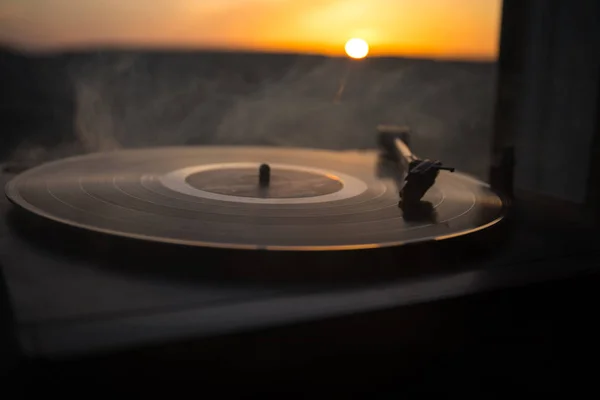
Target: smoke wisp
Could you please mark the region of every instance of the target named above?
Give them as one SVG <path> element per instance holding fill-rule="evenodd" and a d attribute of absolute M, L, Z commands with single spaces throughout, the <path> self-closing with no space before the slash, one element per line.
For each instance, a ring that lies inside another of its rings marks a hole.
<path fill-rule="evenodd" d="M 149 54 L 117 52 L 63 56 L 53 61 L 64 70 L 64 85 L 70 87 L 70 94 L 64 91 L 48 95 L 48 103 L 61 104 L 71 108 L 71 135 L 57 135 L 53 143 L 39 143 L 25 135 L 13 154 L 23 159 L 41 158 L 44 150 L 55 156 L 63 153 L 106 151 L 122 148 L 203 144 L 295 146 L 334 149 L 370 148 L 375 146 L 374 128 L 380 123 L 409 125 L 415 133 L 415 153 L 430 158 L 438 158 L 476 175 L 482 175 L 487 167 L 493 105 L 495 73 L 493 64 L 441 62 L 403 59 L 370 59 L 357 62 L 349 59 L 283 55 L 189 54 Z M 342 76 L 346 82 L 339 101 L 334 101 Z M 61 101 L 58 96 L 71 96 L 70 101 Z"/>

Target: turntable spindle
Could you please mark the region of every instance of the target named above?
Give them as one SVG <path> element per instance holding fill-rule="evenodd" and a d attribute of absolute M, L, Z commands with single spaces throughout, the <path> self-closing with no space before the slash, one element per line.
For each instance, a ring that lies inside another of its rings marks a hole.
<path fill-rule="evenodd" d="M 270 166 L 267 164 L 261 164 L 259 168 L 259 183 L 261 187 L 265 187 L 269 185 L 270 179 Z"/>

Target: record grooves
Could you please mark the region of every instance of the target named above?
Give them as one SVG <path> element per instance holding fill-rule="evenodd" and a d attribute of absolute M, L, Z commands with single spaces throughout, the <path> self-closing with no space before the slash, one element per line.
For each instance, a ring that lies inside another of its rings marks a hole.
<path fill-rule="evenodd" d="M 468 267 L 467 260 L 489 255 L 490 241 L 485 238 L 499 229 L 487 229 L 504 219 L 504 206 L 500 198 L 484 184 L 460 173 L 442 173 L 423 199 L 430 209 L 425 215 L 410 215 L 398 205 L 397 168 L 384 162 L 377 151 L 341 152 L 288 148 L 220 147 L 216 146 L 127 150 L 79 156 L 42 165 L 16 176 L 6 187 L 6 195 L 15 206 L 9 220 L 17 235 L 58 256 L 98 262 L 121 273 L 156 273 L 162 278 L 187 279 L 191 278 L 289 282 L 294 285 L 305 280 L 361 282 Z M 269 185 L 260 185 L 260 167 L 270 165 Z"/>
<path fill-rule="evenodd" d="M 9 199 L 18 206 L 45 218 L 76 227 L 118 236 L 168 243 L 207 247 L 304 251 L 376 248 L 443 239 L 473 232 L 494 224 L 502 218 L 503 208 L 501 200 L 484 184 L 461 174 L 442 174 L 424 199 L 433 206 L 429 220 L 409 221 L 398 206 L 398 189 L 393 179 L 381 179 L 376 153 L 366 152 L 334 152 L 295 149 L 228 147 L 187 148 L 128 150 L 70 158 L 31 169 L 9 182 L 6 189 Z M 258 168 L 263 162 L 272 165 L 273 187 L 262 192 L 250 180 L 258 178 Z"/>

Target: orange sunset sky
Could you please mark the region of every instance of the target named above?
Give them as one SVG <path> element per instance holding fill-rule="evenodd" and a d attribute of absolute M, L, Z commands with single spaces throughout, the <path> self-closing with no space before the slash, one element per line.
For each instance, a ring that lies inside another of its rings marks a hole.
<path fill-rule="evenodd" d="M 344 53 L 344 44 L 350 37 L 361 37 L 369 43 L 372 55 L 390 55 L 480 59 L 494 59 L 497 53 L 501 12 L 501 0 L 0 0 L 0 42 L 23 47 L 32 50 L 45 50 L 92 46 L 124 46 L 239 49 L 304 52 L 340 55 Z"/>

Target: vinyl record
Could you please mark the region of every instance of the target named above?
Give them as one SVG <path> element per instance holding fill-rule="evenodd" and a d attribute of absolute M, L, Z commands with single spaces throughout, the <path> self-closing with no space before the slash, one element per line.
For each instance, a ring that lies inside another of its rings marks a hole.
<path fill-rule="evenodd" d="M 382 172 L 376 152 L 341 152 L 288 148 L 238 147 L 183 147 L 125 150 L 74 157 L 42 165 L 18 175 L 6 187 L 7 196 L 15 204 L 42 217 L 75 227 L 119 236 L 175 244 L 229 248 L 283 250 L 332 250 L 372 248 L 443 239 L 470 233 L 493 225 L 503 217 L 503 202 L 486 184 L 459 173 L 441 172 L 436 183 L 425 196 L 426 215 L 410 216 L 398 206 L 398 183 Z M 260 185 L 259 170 L 264 163 L 271 170 L 268 184 Z"/>

